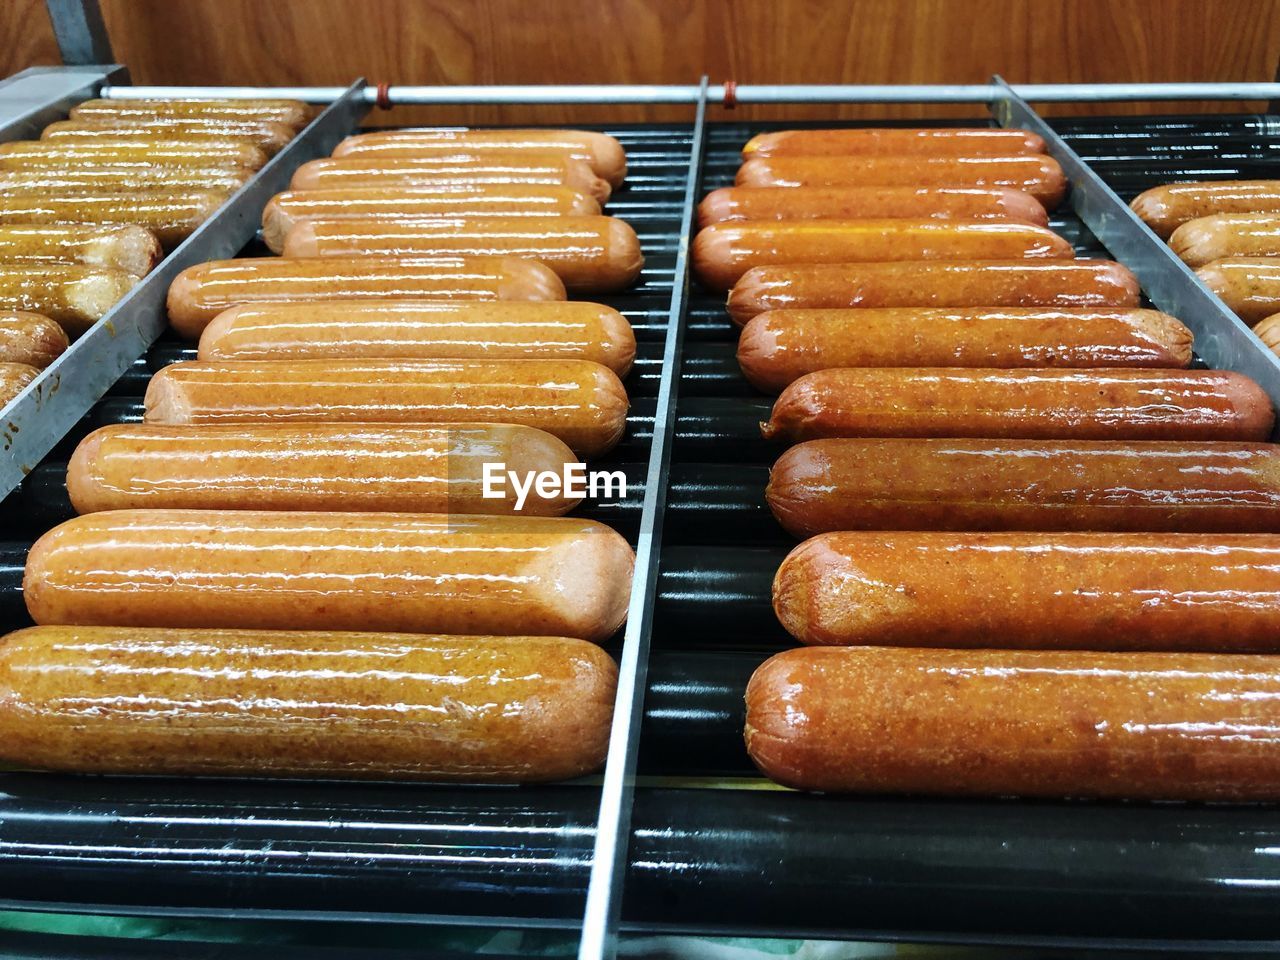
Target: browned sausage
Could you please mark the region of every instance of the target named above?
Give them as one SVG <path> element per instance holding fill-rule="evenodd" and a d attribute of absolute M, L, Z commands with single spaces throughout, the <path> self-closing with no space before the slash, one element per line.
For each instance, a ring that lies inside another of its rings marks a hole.
<path fill-rule="evenodd" d="M 142 167 L 202 167 L 223 166 L 257 170 L 270 159 L 262 149 L 250 143 L 235 140 L 197 141 L 166 140 L 159 143 L 140 142 L 134 139 L 106 138 L 90 143 L 67 143 L 60 141 L 17 141 L 0 144 L 0 168 L 25 169 L 36 167 L 84 166 L 130 164 Z"/>
<path fill-rule="evenodd" d="M 1216 260 L 1196 270 L 1197 275 L 1232 310 L 1247 324 L 1257 324 L 1270 315 L 1280 311 L 1280 259 L 1235 257 Z"/>
<path fill-rule="evenodd" d="M 39 375 L 39 370 L 29 364 L 17 362 L 0 362 L 0 409 L 6 406 Z"/>
<path fill-rule="evenodd" d="M 303 424 L 198 425 L 118 424 L 92 432 L 77 447 L 67 468 L 67 489 L 78 513 L 131 508 L 381 511 L 557 516 L 571 510 L 581 498 L 567 496 L 559 489 L 541 495 L 534 486 L 519 498 L 504 471 L 516 472 L 522 485 L 528 476 L 549 471 L 560 477 L 577 460 L 565 444 L 541 430 L 508 424 L 389 425 Z M 484 496 L 484 473 L 487 462 L 504 470 L 497 498 Z"/>
<path fill-rule="evenodd" d="M 194 340 L 217 314 L 237 304 L 298 301 L 365 300 L 565 300 L 564 285 L 552 270 L 536 262 L 506 257 L 396 257 L 368 256 L 295 259 L 269 258 L 245 258 L 204 263 L 186 269 L 172 282 L 166 303 L 170 322 L 178 333 Z"/>
<path fill-rule="evenodd" d="M 136 122 L 145 123 L 166 119 L 215 124 L 252 120 L 283 123 L 297 129 L 309 122 L 312 112 L 306 104 L 296 100 L 164 99 L 100 100 L 87 100 L 70 109 L 71 120 L 94 122 Z"/>
<path fill-rule="evenodd" d="M 67 335 L 61 326 L 49 318 L 39 314 L 20 310 L 0 312 L 0 362 L 26 364 L 41 370 L 49 365 L 65 351 L 69 344 Z"/>
<path fill-rule="evenodd" d="M 414 158 L 435 155 L 507 155 L 515 153 L 543 153 L 554 151 L 585 161 L 595 173 L 616 187 L 624 181 L 626 170 L 626 154 L 620 143 L 613 137 L 604 133 L 575 130 L 534 129 L 462 130 L 443 128 L 426 128 L 371 132 L 348 137 L 333 150 L 333 157 Z"/>
<path fill-rule="evenodd" d="M 897 261 L 952 260 L 1073 259 L 1073 245 L 1044 227 L 1012 222 L 884 219 L 880 220 L 828 220 L 732 223 L 716 224 L 703 228 L 694 239 L 691 252 L 694 271 L 704 285 L 716 290 L 728 290 L 751 267 L 773 264 L 844 263 Z"/>
<path fill-rule="evenodd" d="M 6 189 L 4 178 L 0 173 L 0 224 L 85 223 L 107 226 L 125 226 L 132 225 L 149 230 L 167 251 L 184 240 L 224 202 L 230 194 L 226 191 L 173 189 L 127 191 L 113 186 L 106 190 L 73 188 L 34 188 Z"/>
<path fill-rule="evenodd" d="M 778 570 L 773 589 L 774 610 L 786 630 L 805 644 L 1149 650 L 1278 651 L 1280 640 L 1280 536 L 1267 534 L 1113 533 L 836 532 L 812 538 L 794 549 Z"/>
<path fill-rule="evenodd" d="M 500 517 L 456 514 L 150 510 L 116 510 L 84 515 L 57 526 L 39 539 L 28 554 L 23 591 L 30 614 L 37 624 L 359 630 L 428 633 L 567 636 L 597 641 L 611 637 L 626 616 L 634 557 L 625 539 L 604 524 L 569 518 Z"/>
<path fill-rule="evenodd" d="M 1057 161 L 1048 156 L 976 157 L 865 156 L 859 157 L 807 156 L 754 157 L 743 163 L 735 178 L 735 185 L 750 187 L 844 187 L 865 186 L 970 187 L 1001 187 L 1023 191 L 1033 196 L 1049 210 L 1056 208 L 1065 196 L 1068 181 Z"/>
<path fill-rule="evenodd" d="M 600 647 L 570 638 L 421 636 L 413 634 L 72 627 L 36 627 L 0 638 L 0 756 L 8 765 L 73 773 L 530 782 L 577 777 L 599 768 L 606 754 L 617 667 Z"/>
<path fill-rule="evenodd" d="M 830 439 L 804 442 L 787 450 L 773 467 L 765 496 L 774 515 L 788 531 L 800 537 L 843 530 L 1061 530 L 1280 533 L 1280 445 L 1218 442 L 1066 441 L 927 439 Z"/>
<path fill-rule="evenodd" d="M 743 328 L 736 355 L 746 378 L 759 389 L 776 393 L 806 373 L 828 368 L 889 366 L 920 367 L 1187 367 L 1191 361 L 1192 334 L 1175 318 L 1153 310 L 1109 310 L 884 308 L 835 310 L 776 310 L 757 315 Z"/>
<path fill-rule="evenodd" d="M 538 261 L 556 272 L 568 290 L 588 293 L 617 291 L 635 284 L 644 262 L 637 233 L 622 219 L 600 216 L 573 216 L 569 217 L 444 217 L 425 220 L 351 219 L 310 219 L 297 223 L 289 232 L 282 251 L 286 257 L 386 255 L 411 256 L 509 256 Z"/>
<path fill-rule="evenodd" d="M 139 281 L 138 277 L 117 269 L 66 264 L 20 263 L 0 263 L 0 311 L 18 310 L 39 313 L 57 321 L 72 338 L 86 330 L 101 317 Z"/>
<path fill-rule="evenodd" d="M 743 158 L 774 156 L 842 156 L 899 155 L 977 157 L 982 156 L 1013 156 L 1027 154 L 1044 154 L 1046 146 L 1042 137 L 1024 130 L 991 128 L 901 128 L 871 127 L 865 128 L 785 130 L 755 135 L 742 149 Z"/>
<path fill-rule="evenodd" d="M 472 301 L 387 301 L 343 301 L 252 304 L 234 307 L 216 316 L 201 333 L 199 355 L 200 360 L 370 359 L 579 359 L 603 364 L 622 377 L 630 370 L 636 351 L 636 338 L 626 318 L 609 306 L 581 301 L 478 302 Z"/>
<path fill-rule="evenodd" d="M 32 262 L 75 263 L 119 269 L 139 277 L 147 274 L 162 258 L 162 249 L 156 237 L 147 230 L 135 225 L 25 224 L 21 225 L 0 225 L 0 262 Z"/>
<path fill-rule="evenodd" d="M 70 143 L 92 143 L 103 139 L 134 140 L 151 143 L 178 140 L 185 142 L 200 142 L 236 140 L 252 143 L 273 156 L 295 136 L 295 130 L 288 125 L 267 121 L 245 121 L 214 123 L 204 123 L 174 120 L 97 122 L 70 120 L 57 122 L 47 125 L 41 135 L 41 140 Z"/>
<path fill-rule="evenodd" d="M 1223 440 L 1260 441 L 1269 438 L 1275 417 L 1269 398 L 1253 380 L 1232 371 L 1103 369 L 1084 371 L 1041 369 L 990 370 L 953 368 L 842 368 L 809 373 L 786 388 L 775 403 L 770 421 L 761 425 L 764 437 L 795 440 L 841 437 L 976 437 L 988 438 L 1135 440 Z"/>
<path fill-rule="evenodd" d="M 1138 307 L 1141 292 L 1137 279 L 1123 265 L 1110 261 L 1078 260 L 1074 261 L 916 261 L 852 264 L 780 265 L 755 267 L 745 273 L 730 292 L 727 307 L 731 319 L 740 326 L 762 311 L 789 308 L 952 307 L 1046 307 L 1069 308 Z"/>
<path fill-rule="evenodd" d="M 1169 238 L 1170 247 L 1185 262 L 1194 267 L 1199 267 L 1218 259 L 1229 257 L 1280 257 L 1280 214 L 1250 214 L 1220 214 L 1191 220 L 1178 227 Z"/>
<path fill-rule="evenodd" d="M 1047 226 L 1048 216 L 1043 206 L 1033 197 L 1023 192 L 1000 188 L 945 188 L 901 186 L 897 187 L 793 188 L 762 188 L 740 187 L 717 189 L 708 194 L 698 206 L 699 222 L 702 227 L 723 221 L 856 219 L 911 218 L 1009 220 Z"/>
<path fill-rule="evenodd" d="M 776 656 L 756 671 L 747 689 L 747 750 L 767 777 L 809 791 L 1196 800 L 1272 801 L 1280 798 L 1280 740 L 1271 734 L 1279 723 L 1280 662 L 1271 657 L 1213 654 L 1107 653 L 984 650 L 961 651 L 870 648 L 792 650 Z"/>
<path fill-rule="evenodd" d="M 581 360 L 298 360 L 287 363 L 246 361 L 217 363 L 183 362 L 164 367 L 151 378 L 145 396 L 146 421 L 153 423 L 463 423 L 515 423 L 547 431 L 586 458 L 601 455 L 618 443 L 625 426 L 627 395 L 616 375 L 603 365 Z"/>
<path fill-rule="evenodd" d="M 506 156 L 499 154 L 446 155 L 395 159 L 350 157 L 317 159 L 303 164 L 295 170 L 291 183 L 291 191 L 302 193 L 325 189 L 395 191 L 416 189 L 442 191 L 464 187 L 485 188 L 499 195 L 507 188 L 517 197 L 521 189 L 536 186 L 561 188 L 603 204 L 612 194 L 609 183 L 596 175 L 587 163 L 562 153 L 522 153 Z M 599 213 L 599 209 L 584 209 L 579 212 Z"/>
<path fill-rule="evenodd" d="M 1147 190 L 1134 199 L 1130 206 L 1138 216 L 1162 238 L 1168 238 L 1180 225 L 1194 219 L 1215 214 L 1280 212 L 1280 180 L 1192 182 L 1160 186 Z"/>
<path fill-rule="evenodd" d="M 68 168 L 42 168 L 26 170 L 0 169 L 0 197 L 27 201 L 63 197 L 94 197 L 107 194 L 145 195 L 160 192 L 170 195 L 216 193 L 224 198 L 245 184 L 255 174 L 244 168 L 227 166 L 203 168 L 167 167 L 142 167 L 126 164 Z"/>

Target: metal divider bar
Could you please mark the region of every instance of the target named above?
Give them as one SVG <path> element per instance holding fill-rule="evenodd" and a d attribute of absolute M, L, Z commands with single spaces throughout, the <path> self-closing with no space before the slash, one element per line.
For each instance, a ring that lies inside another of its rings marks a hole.
<path fill-rule="evenodd" d="M 1050 154 L 1060 163 L 1071 184 L 1070 201 L 1080 217 L 1118 261 L 1134 271 L 1148 297 L 1158 308 L 1178 318 L 1192 330 L 1196 353 L 1211 367 L 1239 372 L 1253 378 L 1280 409 L 1280 359 L 1262 342 L 1130 208 L 1017 93 L 998 76 L 992 79 L 1002 92 L 990 106 L 1000 125 L 1021 127 L 1043 136 Z"/>
<path fill-rule="evenodd" d="M 365 84 L 361 78 L 329 106 L 171 254 L 31 383 L 6 409 L 0 423 L 0 496 L 8 495 L 167 327 L 165 300 L 172 281 L 185 268 L 205 261 L 233 256 L 257 233 L 262 207 L 272 195 L 285 188 L 295 168 L 304 161 L 328 154 L 341 138 L 349 134 L 370 107 L 359 95 Z"/>
<path fill-rule="evenodd" d="M 121 82 L 127 79 L 127 72 L 123 67 L 112 65 L 68 68 L 58 67 L 31 67 L 0 82 L 0 141 L 37 138 L 46 124 L 64 118 L 72 106 L 95 95 L 105 82 Z"/>
<path fill-rule="evenodd" d="M 646 683 L 675 418 L 689 278 L 689 251 L 704 151 L 707 80 L 703 76 L 697 101 L 659 388 L 645 484 L 635 572 L 619 666 L 618 686 L 605 767 L 579 949 L 579 960 L 602 960 L 616 955 L 616 938 L 628 855 L 635 772 Z"/>

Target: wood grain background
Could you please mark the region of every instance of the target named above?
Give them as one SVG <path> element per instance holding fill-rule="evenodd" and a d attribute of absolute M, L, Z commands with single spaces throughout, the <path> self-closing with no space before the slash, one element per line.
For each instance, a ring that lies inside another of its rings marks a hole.
<path fill-rule="evenodd" d="M 704 72 L 715 82 L 764 83 L 978 83 L 997 72 L 1014 82 L 1089 82 L 1274 79 L 1280 59 L 1280 0 L 857 0 L 847 3 L 808 0 L 536 0 L 101 0 L 117 59 L 130 67 L 135 83 L 194 84 L 345 84 L 360 74 L 374 82 L 438 84 L 533 83 L 692 83 Z M 390 122 L 492 123 L 686 120 L 688 107 L 422 107 L 372 115 Z M 0 0 L 0 77 L 29 65 L 58 63 L 58 53 L 42 0 Z M 824 106 L 739 107 L 741 118 L 791 118 L 977 115 L 983 108 L 920 105 L 842 107 Z M 1131 113 L 1157 111 L 1260 110 L 1263 103 L 1238 104 L 1080 104 L 1055 107 L 1058 113 Z"/>

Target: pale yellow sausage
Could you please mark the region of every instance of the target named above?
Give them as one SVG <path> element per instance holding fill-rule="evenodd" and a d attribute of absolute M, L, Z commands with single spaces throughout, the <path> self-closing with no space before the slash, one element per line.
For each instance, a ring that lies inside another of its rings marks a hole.
<path fill-rule="evenodd" d="M 214 124 L 252 120 L 283 123 L 297 129 L 309 122 L 313 111 L 304 102 L 292 100 L 174 99 L 96 99 L 82 102 L 70 110 L 71 120 L 95 122 L 115 122 L 136 121 L 144 123 L 159 119 L 173 119 Z"/>
<path fill-rule="evenodd" d="M 250 142 L 272 156 L 285 146 L 295 135 L 295 130 L 288 125 L 266 121 L 250 121 L 215 123 L 152 120 L 145 122 L 122 121 L 97 123 L 86 121 L 69 120 L 56 122 L 46 126 L 41 135 L 41 140 L 71 143 L 91 143 L 106 139 L 152 143 L 161 143 L 171 140 L 190 142 L 217 142 L 231 140 Z"/>
<path fill-rule="evenodd" d="M 4 175 L 0 172 L 0 224 L 88 223 L 106 226 L 135 226 L 149 230 L 167 251 L 183 241 L 227 199 L 229 192 L 224 190 L 148 189 L 130 191 L 114 184 L 106 189 L 87 187 L 58 188 L 44 187 L 5 189 Z"/>
<path fill-rule="evenodd" d="M 206 141 L 167 140 L 161 143 L 152 143 L 125 138 L 104 138 L 91 143 L 67 143 L 60 141 L 17 141 L 0 145 L 0 168 L 21 169 L 36 167 L 68 167 L 121 164 L 133 164 L 141 167 L 204 167 L 221 165 L 257 170 L 270 159 L 262 149 L 250 143 L 232 140 Z"/>
<path fill-rule="evenodd" d="M 150 272 L 159 262 L 163 255 L 161 245 L 155 236 L 144 228 L 134 225 L 30 224 L 26 225 L 0 225 L 0 262 L 34 262 L 75 263 L 119 269 L 140 277 Z"/>
<path fill-rule="evenodd" d="M 0 311 L 16 310 L 40 313 L 58 322 L 73 339 L 99 319 L 139 281 L 138 277 L 117 269 L 64 264 L 0 263 Z"/>

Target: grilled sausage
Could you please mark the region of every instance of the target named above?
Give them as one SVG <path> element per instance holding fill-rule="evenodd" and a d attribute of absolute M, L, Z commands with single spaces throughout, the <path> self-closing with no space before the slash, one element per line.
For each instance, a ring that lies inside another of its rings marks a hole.
<path fill-rule="evenodd" d="M 58 199 L 64 197 L 82 198 L 117 194 L 146 195 L 162 192 L 169 196 L 216 192 L 224 198 L 248 182 L 254 172 L 238 167 L 187 168 L 179 167 L 143 167 L 126 164 L 71 168 L 41 168 L 28 170 L 0 169 L 0 199 Z"/>
<path fill-rule="evenodd" d="M 17 362 L 0 362 L 0 409 L 6 406 L 39 375 L 39 370 L 29 364 Z"/>
<path fill-rule="evenodd" d="M 734 180 L 739 187 L 872 187 L 899 186 L 934 187 L 1003 187 L 1027 192 L 1051 211 L 1060 204 L 1066 192 L 1067 180 L 1058 162 L 1049 156 L 971 157 L 867 156 L 863 157 L 802 156 L 754 157 L 743 163 Z"/>
<path fill-rule="evenodd" d="M 624 181 L 626 170 L 626 154 L 620 143 L 613 137 L 603 133 L 572 130 L 531 129 L 469 130 L 440 129 L 410 129 L 360 134 L 346 138 L 333 151 L 333 157 L 412 158 L 436 155 L 505 155 L 509 154 L 558 152 L 586 162 L 596 174 L 616 188 Z"/>
<path fill-rule="evenodd" d="M 116 269 L 65 264 L 21 263 L 0 263 L 0 311 L 20 310 L 40 313 L 58 322 L 72 338 L 86 330 L 101 317 L 139 281 L 139 277 Z"/>
<path fill-rule="evenodd" d="M 788 449 L 772 468 L 765 496 L 776 519 L 791 533 L 800 537 L 845 530 L 1071 531 L 1280 532 L 1280 445 L 1231 443 L 918 439 L 834 439 L 809 441 Z"/>
<path fill-rule="evenodd" d="M 526 217 L 544 220 L 569 216 L 597 216 L 601 210 L 596 200 L 574 189 L 558 185 L 515 184 L 509 185 L 464 182 L 440 183 L 427 187 L 374 185 L 328 189 L 307 189 L 276 194 L 263 211 L 263 237 L 269 248 L 276 252 L 282 252 L 288 232 L 306 220 L 417 221 L 447 217 Z"/>
<path fill-rule="evenodd" d="M 570 638 L 421 636 L 412 634 L 37 626 L 0 639 L 0 757 L 10 765 L 77 773 L 312 777 L 525 782 L 562 779 L 593 772 L 605 759 L 617 668 L 600 647 Z"/>
<path fill-rule="evenodd" d="M 23 311 L 0 312 L 0 362 L 25 364 L 41 370 L 59 357 L 70 346 L 67 334 L 59 324 L 40 314 Z"/>
<path fill-rule="evenodd" d="M 1263 534 L 1113 533 L 836 532 L 814 537 L 795 548 L 779 568 L 773 587 L 774 610 L 785 629 L 805 644 L 1149 650 L 1280 651 L 1280 606 L 1272 601 L 1280 591 L 1280 536 Z"/>
<path fill-rule="evenodd" d="M 1217 259 L 1229 257 L 1280 257 L 1280 214 L 1219 214 L 1189 221 L 1177 228 L 1169 238 L 1170 247 L 1187 264 L 1197 268 Z"/>
<path fill-rule="evenodd" d="M 229 194 L 225 191 L 172 189 L 130 191 L 112 186 L 109 191 L 76 188 L 64 189 L 8 190 L 0 173 L 0 224 L 79 223 L 120 226 L 134 225 L 150 231 L 165 250 L 171 249 L 184 240 L 224 202 Z"/>
<path fill-rule="evenodd" d="M 1280 741 L 1274 735 L 1280 691 L 1280 663 L 1275 658 L 1243 655 L 865 648 L 789 650 L 774 657 L 757 670 L 747 688 L 746 743 L 751 758 L 769 778 L 799 789 L 844 792 L 1196 800 L 1272 801 L 1280 798 Z"/>
<path fill-rule="evenodd" d="M 1197 276 L 1232 310 L 1245 322 L 1251 325 L 1259 323 L 1268 316 L 1280 311 L 1280 260 L 1268 258 L 1223 258 L 1196 269 Z"/>
<path fill-rule="evenodd" d="M 146 275 L 162 258 L 162 250 L 156 236 L 137 225 L 27 224 L 23 225 L 0 225 L 0 261 L 72 263 L 115 268 L 140 277 Z"/>
<path fill-rule="evenodd" d="M 771 156 L 851 156 L 902 155 L 967 157 L 994 156 L 1000 157 L 1044 153 L 1047 146 L 1042 137 L 1024 130 L 992 128 L 894 128 L 874 127 L 865 128 L 785 130 L 755 135 L 742 149 L 742 159 Z"/>
<path fill-rule="evenodd" d="M 1280 180 L 1189 182 L 1155 187 L 1142 193 L 1131 202 L 1130 207 L 1160 237 L 1169 238 L 1176 228 L 1191 220 L 1215 214 L 1280 212 Z"/>
<path fill-rule="evenodd" d="M 1253 331 L 1271 351 L 1280 353 L 1280 314 L 1272 314 L 1254 326 Z"/>
<path fill-rule="evenodd" d="M 949 188 L 901 186 L 897 187 L 793 188 L 762 188 L 740 187 L 717 189 L 708 194 L 697 207 L 701 227 L 724 221 L 881 219 L 895 217 L 916 218 L 1009 220 L 1047 226 L 1048 216 L 1043 206 L 1028 194 L 1009 189 Z"/>
<path fill-rule="evenodd" d="M 322 158 L 302 164 L 294 173 L 291 185 L 292 191 L 305 192 L 322 189 L 365 189 L 391 192 L 406 189 L 449 189 L 460 185 L 483 186 L 495 191 L 504 187 L 550 186 L 567 188 L 603 204 L 612 195 L 609 183 L 597 176 L 586 162 L 560 153 L 538 153 L 520 152 L 507 157 L 500 154 L 426 156 L 414 159 L 348 158 Z"/>
<path fill-rule="evenodd" d="M 1071 261 L 916 261 L 852 264 L 774 265 L 751 268 L 736 284 L 729 295 L 727 307 L 731 319 L 740 326 L 760 312 L 785 308 L 958 307 L 1048 307 L 1078 309 L 1139 306 L 1140 287 L 1136 278 L 1120 263 L 1097 260 Z"/>
<path fill-rule="evenodd" d="M 1191 361 L 1192 333 L 1175 318 L 1153 310 L 972 309 L 887 308 L 852 310 L 777 310 L 757 315 L 743 328 L 736 354 L 745 377 L 760 390 L 776 393 L 801 376 L 818 370 L 842 367 L 1156 367 L 1187 367 Z"/>
<path fill-rule="evenodd" d="M 91 143 L 104 139 L 135 140 L 152 143 L 179 140 L 185 142 L 224 142 L 229 140 L 249 142 L 260 148 L 271 157 L 295 137 L 295 130 L 288 125 L 267 121 L 246 121 L 207 123 L 178 120 L 153 120 L 145 122 L 121 121 L 96 123 L 85 121 L 69 120 L 48 124 L 41 135 L 41 140 L 68 143 Z"/>
<path fill-rule="evenodd" d="M 70 110 L 71 120 L 90 122 L 133 122 L 146 123 L 169 119 L 215 125 L 229 122 L 262 121 L 282 123 L 299 130 L 311 120 L 311 111 L 305 103 L 292 100 L 143 99 L 129 100 L 106 100 L 96 99 L 82 102 Z"/>
<path fill-rule="evenodd" d="M 37 624 L 397 631 L 426 633 L 564 636 L 600 641 L 615 633 L 626 615 L 634 556 L 626 541 L 608 526 L 578 519 L 398 513 L 121 510 L 88 514 L 63 523 L 40 538 L 28 554 L 23 591 L 30 614 Z"/>
<path fill-rule="evenodd" d="M 628 395 L 615 374 L 603 365 L 581 360 L 465 360 L 461 361 L 357 360 L 301 360 L 288 363 L 246 361 L 217 363 L 187 362 L 166 366 L 151 378 L 145 396 L 145 419 L 152 423 L 264 423 L 269 422 L 420 423 L 514 423 L 545 430 L 585 457 L 595 457 L 614 447 L 624 431 Z"/>
<path fill-rule="evenodd" d="M 568 290 L 585 293 L 619 291 L 637 282 L 644 260 L 636 233 L 625 221 L 612 217 L 576 216 L 572 217 L 453 217 L 419 221 L 363 220 L 309 220 L 296 224 L 288 234 L 283 250 L 285 257 L 388 255 L 407 256 L 513 256 L 538 261 L 556 272 Z"/>
<path fill-rule="evenodd" d="M 43 166 L 62 167 L 133 164 L 143 167 L 237 167 L 253 170 L 259 169 L 269 158 L 262 149 L 250 143 L 232 140 L 216 141 L 193 141 L 165 140 L 157 143 L 120 138 L 104 139 L 90 143 L 67 143 L 60 141 L 18 141 L 0 144 L 0 168 L 23 169 Z"/>
<path fill-rule="evenodd" d="M 440 300 L 563 300 L 566 296 L 563 284 L 551 270 L 537 262 L 505 257 L 366 257 L 297 259 L 251 258 L 208 262 L 185 269 L 172 283 L 166 300 L 170 322 L 178 333 L 194 340 L 218 313 L 238 304 L 295 301 L 436 299 Z"/>
<path fill-rule="evenodd" d="M 206 326 L 200 338 L 199 360 L 359 359 L 575 359 L 595 361 L 609 367 L 622 378 L 630 370 L 636 351 L 635 335 L 625 317 L 612 308 L 597 303 L 542 301 L 489 303 L 465 301 L 333 301 L 242 305 L 220 313 Z"/>
<path fill-rule="evenodd" d="M 564 443 L 540 430 L 508 424 L 390 425 L 290 424 L 182 425 L 121 424 L 104 427 L 90 434 L 78 445 L 67 468 L 67 487 L 77 512 L 137 508 L 381 511 L 558 516 L 571 510 L 581 498 L 530 489 L 521 501 L 505 478 L 496 498 L 484 496 L 484 464 L 491 463 L 516 473 L 523 485 L 527 476 L 547 471 L 561 477 L 576 459 Z"/>
<path fill-rule="evenodd" d="M 1270 400 L 1254 380 L 1232 371 L 1103 369 L 1084 371 L 1041 369 L 990 370 L 951 368 L 844 368 L 818 371 L 798 379 L 782 392 L 761 432 L 768 438 L 799 440 L 838 437 L 959 437 L 1096 440 L 1266 440 L 1272 431 L 1274 415 Z"/>
<path fill-rule="evenodd" d="M 940 260 L 1073 259 L 1073 246 L 1046 228 L 1018 223 L 885 219 L 875 220 L 757 222 L 716 224 L 703 228 L 694 239 L 691 252 L 694 271 L 703 285 L 716 290 L 728 290 L 751 268 L 760 265 Z"/>

